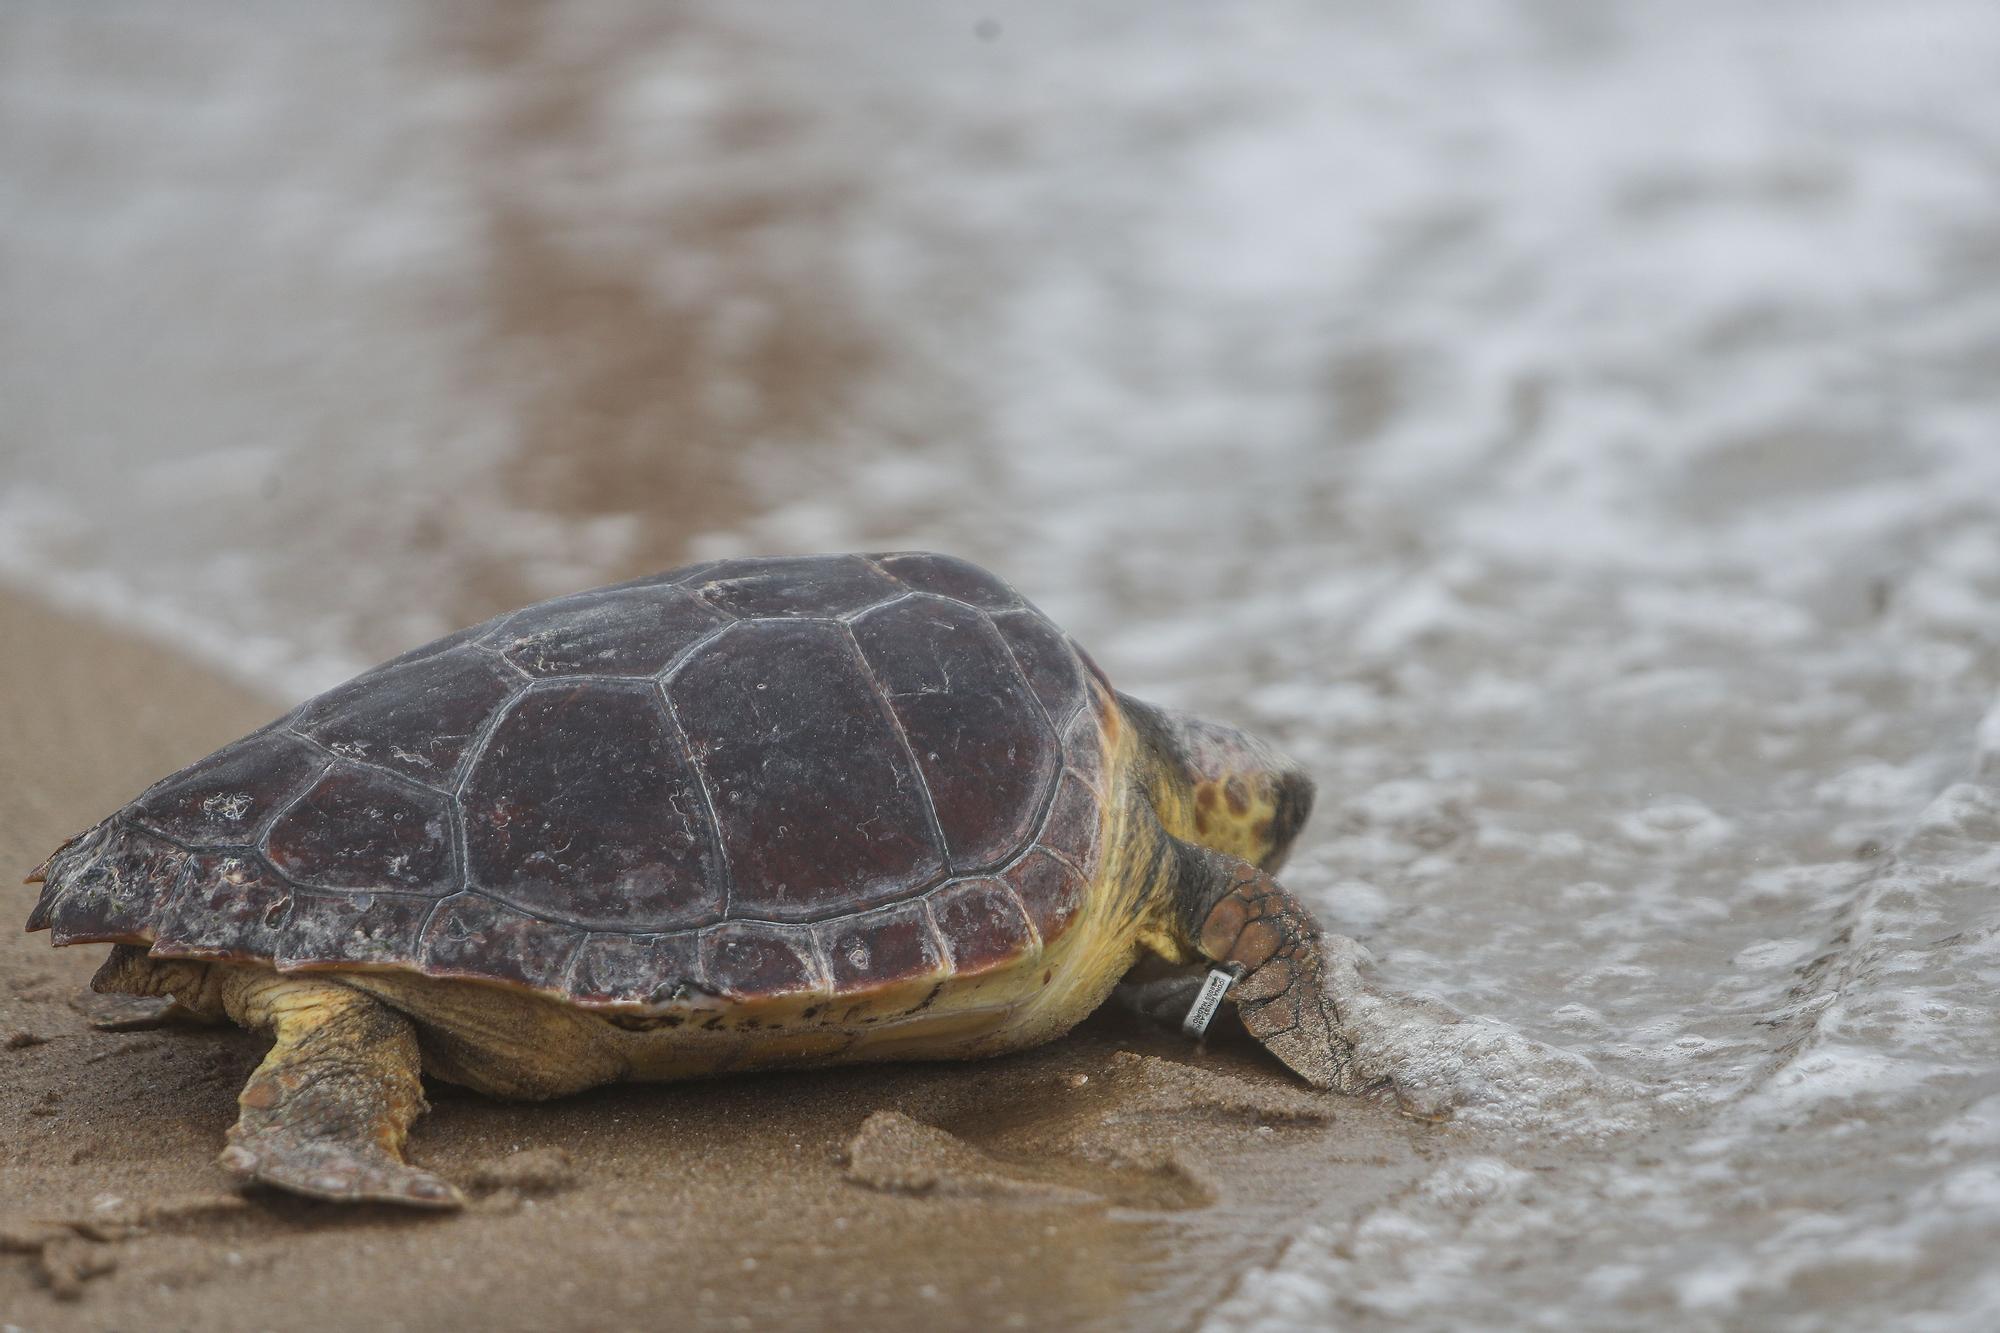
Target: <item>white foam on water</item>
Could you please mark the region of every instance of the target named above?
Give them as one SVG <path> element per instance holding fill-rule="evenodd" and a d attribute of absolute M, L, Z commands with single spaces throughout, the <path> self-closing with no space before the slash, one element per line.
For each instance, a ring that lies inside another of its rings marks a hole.
<path fill-rule="evenodd" d="M 1371 975 L 1366 952 L 1348 940 L 1329 935 L 1325 949 L 1329 992 L 1335 999 L 1343 1036 L 1352 1044 L 1355 1067 L 1364 1081 L 1386 1080 L 1404 1110 L 1427 1119 L 1450 1119 L 1455 1127 L 1516 1136 L 1532 1135 L 1545 1142 L 1612 1139 L 1645 1127 L 1649 1118 L 1639 1105 L 1643 1092 L 1635 1085 L 1599 1074 L 1589 1061 L 1569 1051 L 1527 1038 L 1502 1021 L 1461 1013 L 1433 996 L 1405 993 L 1381 986 Z"/>

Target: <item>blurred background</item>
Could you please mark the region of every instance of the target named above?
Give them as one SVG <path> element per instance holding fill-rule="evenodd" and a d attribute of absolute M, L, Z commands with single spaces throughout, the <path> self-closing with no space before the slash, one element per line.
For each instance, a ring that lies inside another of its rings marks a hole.
<path fill-rule="evenodd" d="M 1329 1217 L 1213 1318 L 1227 1326 L 1345 1317 L 1536 1319 L 1623 1304 L 1681 1322 L 1920 1316 L 1951 1328 L 2000 1302 L 1989 1258 L 2000 1235 L 2000 1048 L 1989 1006 L 2000 975 L 1991 861 L 2000 651 L 2000 17 L 1988 0 L 1013 5 L 872 3 L 288 6 L 11 4 L 0 18 L 0 580 L 290 700 L 441 632 L 531 599 L 719 554 L 924 546 L 989 563 L 1073 629 L 1124 688 L 1259 726 L 1315 767 L 1325 796 L 1292 877 L 1397 976 L 1635 1079 L 1677 1118 L 1644 1155 L 1599 1151 L 1536 1192 L 1501 1150 L 1390 1219 Z"/>

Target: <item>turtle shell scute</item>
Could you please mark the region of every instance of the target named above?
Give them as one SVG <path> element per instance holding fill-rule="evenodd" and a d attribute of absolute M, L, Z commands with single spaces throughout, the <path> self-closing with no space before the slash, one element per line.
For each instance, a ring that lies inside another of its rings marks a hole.
<path fill-rule="evenodd" d="M 813 953 L 809 929 L 758 922 L 732 922 L 701 932 L 701 971 L 710 990 L 728 1000 L 749 1000 L 826 993 L 827 986 Z"/>
<path fill-rule="evenodd" d="M 1109 795 L 1107 756 L 1098 716 L 1091 710 L 1079 710 L 1065 733 L 1063 750 L 1070 771 L 1101 800 Z"/>
<path fill-rule="evenodd" d="M 1006 882 L 991 876 L 948 883 L 931 896 L 928 905 L 955 975 L 972 976 L 1001 968 L 1029 953 L 1036 945 L 1036 934 L 1018 896 Z"/>
<path fill-rule="evenodd" d="M 700 577 L 682 582 L 712 605 L 742 619 L 783 618 L 837 618 L 900 595 L 905 589 L 860 555 L 755 558 L 731 561 L 711 567 Z"/>
<path fill-rule="evenodd" d="M 538 677 L 573 675 L 651 676 L 667 668 L 683 651 L 732 620 L 731 616 L 672 583 L 584 593 L 526 609 L 516 615 L 486 643 L 522 671 Z"/>
<path fill-rule="evenodd" d="M 1074 772 L 1065 772 L 1058 783 L 1056 793 L 1037 841 L 1041 847 L 1054 850 L 1079 868 L 1089 870 L 1095 868 L 1102 828 L 1102 809 L 1097 797 Z"/>
<path fill-rule="evenodd" d="M 730 914 L 801 923 L 908 899 L 941 877 L 946 863 L 922 779 L 889 702 L 876 687 L 847 627 L 830 621 L 765 620 L 733 626 L 697 652 L 667 684 L 666 693 L 693 752 L 712 806 L 731 885 Z"/>
<path fill-rule="evenodd" d="M 973 609 L 937 596 L 917 594 L 869 612 L 853 621 L 853 635 L 898 721 L 923 777 L 953 870 L 960 873 L 1003 864 L 1032 838 L 1049 785 L 1061 763 L 1060 744 L 988 618 Z"/>
<path fill-rule="evenodd" d="M 508 617 L 501 615 L 475 625 L 465 627 L 416 646 L 353 677 L 344 684 L 353 685 L 373 682 L 411 663 L 445 653 L 464 644 L 475 644 L 489 634 Z"/>
<path fill-rule="evenodd" d="M 994 615 L 992 621 L 1011 652 L 1050 722 L 1059 729 L 1066 727 L 1089 694 L 1087 676 L 1074 643 L 1036 611 L 1024 610 Z"/>
<path fill-rule="evenodd" d="M 849 995 L 942 975 L 946 964 L 934 938 L 924 904 L 919 902 L 879 909 L 859 916 L 821 924 L 816 929 L 836 994 Z"/>
<path fill-rule="evenodd" d="M 377 889 L 442 896 L 461 886 L 455 862 L 456 841 L 449 800 L 444 794 L 394 777 L 383 771 L 338 762 L 279 816 L 264 838 L 265 856 L 280 873 L 298 885 L 331 889 Z"/>
<path fill-rule="evenodd" d="M 878 566 L 912 589 L 945 597 L 988 611 L 1008 610 L 1023 607 L 1024 601 L 1011 586 L 988 571 L 960 557 L 928 552 L 906 552 L 880 556 L 875 559 Z"/>
<path fill-rule="evenodd" d="M 71 844 L 48 867 L 40 900 L 28 924 L 30 929 L 51 928 L 57 945 L 79 942 L 140 942 L 151 937 L 159 903 L 172 896 L 186 875 L 193 855 L 170 841 L 113 819 Z"/>
<path fill-rule="evenodd" d="M 150 952 L 157 956 L 205 959 L 273 958 L 281 951 L 295 890 L 257 854 L 204 852 L 192 857 L 190 870 L 159 918 Z"/>
<path fill-rule="evenodd" d="M 280 730 L 264 730 L 222 749 L 152 787 L 123 812 L 136 823 L 186 847 L 253 845 L 265 820 L 296 797 L 332 763 L 330 757 L 301 738 Z"/>
<path fill-rule="evenodd" d="M 476 893 L 465 892 L 440 902 L 423 932 L 421 948 L 422 970 L 430 975 L 469 977 L 507 982 L 532 990 L 562 992 L 572 959 L 583 942 L 585 932 L 575 927 L 543 920 Z"/>
<path fill-rule="evenodd" d="M 708 989 L 700 965 L 700 938 L 694 931 L 659 934 L 593 933 L 586 939 L 573 962 L 568 989 L 580 1003 L 609 1006 L 661 1008 L 676 1004 Z"/>
<path fill-rule="evenodd" d="M 439 903 L 433 897 L 398 893 L 299 889 L 293 893 L 291 913 L 278 940 L 274 963 L 282 971 L 335 968 L 344 966 L 387 967 L 413 965 L 425 927 Z"/>
<path fill-rule="evenodd" d="M 1080 909 L 1087 882 L 1074 866 L 1039 846 L 1031 850 L 1000 876 L 1019 899 L 1042 939 L 1048 941 L 1060 936 L 1069 926 Z"/>
<path fill-rule="evenodd" d="M 370 672 L 314 698 L 301 709 L 293 727 L 300 733 L 342 757 L 384 767 L 420 782 L 448 789 L 488 721 L 524 684 L 515 672 L 475 647 L 465 646 L 418 656 Z"/>
<path fill-rule="evenodd" d="M 704 794 L 652 683 L 558 682 L 523 694 L 498 725 L 468 775 L 462 798 L 470 886 L 528 913 L 590 929 L 664 931 L 720 919 L 725 892 Z"/>

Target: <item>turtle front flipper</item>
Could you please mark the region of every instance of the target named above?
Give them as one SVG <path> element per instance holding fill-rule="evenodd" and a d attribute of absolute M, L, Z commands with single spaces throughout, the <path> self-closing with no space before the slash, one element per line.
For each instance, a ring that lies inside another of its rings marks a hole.
<path fill-rule="evenodd" d="M 369 995 L 336 983 L 289 978 L 258 970 L 233 970 L 222 988 L 228 1016 L 245 1026 L 272 1031 L 275 1044 L 239 1094 L 240 1117 L 219 1160 L 245 1182 L 259 1182 L 307 1196 L 338 1201 L 374 1201 L 435 1208 L 461 1207 L 464 1198 L 449 1182 L 405 1163 L 401 1153 L 409 1125 L 427 1109 L 421 1086 L 421 1055 L 411 1020 Z"/>
<path fill-rule="evenodd" d="M 1266 873 L 1247 861 L 1183 843 L 1179 845 L 1181 872 L 1177 899 L 1190 940 L 1199 953 L 1222 967 L 1240 969 L 1241 977 L 1230 993 L 1246 1029 L 1291 1070 L 1316 1087 L 1354 1093 L 1365 1085 L 1354 1066 L 1352 1046 L 1341 1030 L 1338 1013 L 1326 987 L 1319 926 L 1304 905 Z"/>

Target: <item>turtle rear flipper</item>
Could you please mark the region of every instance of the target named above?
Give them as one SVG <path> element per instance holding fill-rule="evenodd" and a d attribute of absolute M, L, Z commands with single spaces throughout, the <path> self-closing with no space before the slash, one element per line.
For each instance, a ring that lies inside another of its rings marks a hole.
<path fill-rule="evenodd" d="M 95 1030 L 107 1032 L 143 1032 L 181 1026 L 204 1026 L 227 1021 L 207 964 L 180 959 L 154 960 L 143 946 L 115 944 L 89 984 L 94 995 L 75 1004 Z"/>
<path fill-rule="evenodd" d="M 125 1033 L 164 1030 L 188 1026 L 208 1026 L 222 1020 L 201 1013 L 171 998 L 121 997 L 109 1000 L 98 1000 L 91 1005 L 88 1020 L 92 1028 L 100 1032 Z"/>
<path fill-rule="evenodd" d="M 374 1201 L 435 1208 L 462 1207 L 464 1197 L 449 1182 L 404 1162 L 401 1151 L 409 1125 L 428 1108 L 421 1090 L 421 1056 L 411 1020 L 372 997 L 337 983 L 288 978 L 248 970 L 230 974 L 222 995 L 230 1017 L 245 1026 L 272 1030 L 275 1044 L 239 1094 L 240 1116 L 220 1157 L 223 1166 L 246 1182 L 262 1183 L 312 1197 L 342 1201 Z"/>

